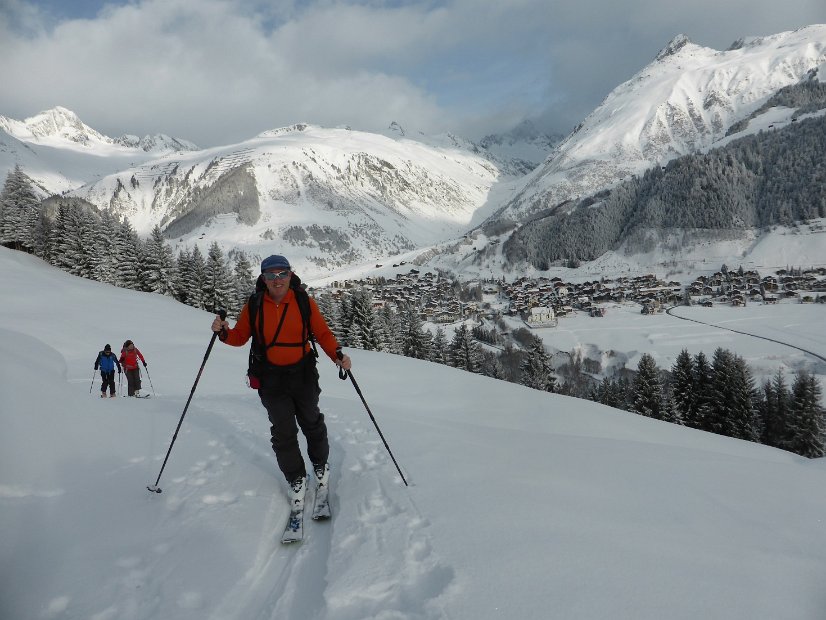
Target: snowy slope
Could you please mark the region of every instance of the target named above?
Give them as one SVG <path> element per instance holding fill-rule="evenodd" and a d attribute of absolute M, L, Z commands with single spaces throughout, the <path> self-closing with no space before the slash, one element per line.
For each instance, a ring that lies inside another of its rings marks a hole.
<path fill-rule="evenodd" d="M 751 619 L 820 620 L 826 608 L 821 579 L 826 569 L 824 466 L 780 451 L 665 424 L 579 400 L 545 394 L 425 362 L 353 350 L 355 376 L 412 486 L 404 488 L 349 382 L 338 381 L 332 362 L 321 360 L 322 402 L 330 427 L 334 521 L 308 524 L 305 542 L 284 549 L 275 541 L 289 508 L 269 444 L 267 421 L 256 395 L 242 383 L 247 351 L 218 344 L 212 351 L 156 495 L 145 489 L 156 477 L 208 344 L 211 316 L 157 296 L 121 290 L 68 276 L 28 256 L 0 248 L 0 320 L 0 391 L 2 395 L 0 449 L 0 617 L 131 620 L 293 618 L 325 620 L 550 618 L 583 619 Z M 100 400 L 90 383 L 95 355 L 107 341 L 116 348 L 127 338 L 132 338 L 147 357 L 155 398 Z M 658 341 L 642 336 L 637 345 L 653 352 L 682 333 L 662 324 Z"/>

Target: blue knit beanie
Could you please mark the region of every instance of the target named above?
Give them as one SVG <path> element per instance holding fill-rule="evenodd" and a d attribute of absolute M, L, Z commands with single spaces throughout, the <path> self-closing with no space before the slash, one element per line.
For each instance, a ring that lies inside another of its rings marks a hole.
<path fill-rule="evenodd" d="M 262 261 L 261 266 L 261 271 L 262 273 L 270 269 L 283 269 L 292 270 L 289 262 L 284 256 L 278 255 L 271 255 Z"/>

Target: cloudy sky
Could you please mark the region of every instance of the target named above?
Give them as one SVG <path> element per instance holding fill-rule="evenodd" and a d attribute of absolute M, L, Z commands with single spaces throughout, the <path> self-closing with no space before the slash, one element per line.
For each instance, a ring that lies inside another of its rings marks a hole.
<path fill-rule="evenodd" d="M 242 141 L 266 130 L 299 122 L 381 131 L 395 120 L 407 128 L 432 133 L 450 131 L 473 138 L 509 129 L 528 117 L 544 130 L 566 134 L 616 86 L 640 70 L 677 34 L 683 33 L 699 44 L 722 50 L 743 36 L 766 35 L 826 21 L 826 1 L 817 0 L 399 0 L 0 0 L 0 115 L 21 120 L 58 104 L 76 112 L 85 123 L 107 135 L 167 133 L 205 147 Z"/>

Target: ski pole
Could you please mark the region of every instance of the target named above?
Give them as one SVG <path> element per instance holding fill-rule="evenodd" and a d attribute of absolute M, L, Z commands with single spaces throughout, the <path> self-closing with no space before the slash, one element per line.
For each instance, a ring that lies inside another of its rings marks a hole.
<path fill-rule="evenodd" d="M 148 378 L 153 392 L 153 396 L 156 396 L 153 384 L 152 385 L 151 377 L 148 371 L 148 367 L 145 362 L 144 365 L 144 370 L 146 371 L 147 377 Z"/>
<path fill-rule="evenodd" d="M 187 401 L 179 421 L 160 471 L 154 485 L 146 487 L 148 490 L 155 493 L 160 493 L 163 491 L 158 486 L 159 481 L 164 470 L 177 437 L 189 405 L 193 397 L 197 385 L 212 349 L 216 338 L 219 332 L 213 332 L 210 342 L 203 359 L 202 363 L 198 372 Z M 219 310 L 218 313 L 223 321 L 226 317 L 226 310 Z"/>
<path fill-rule="evenodd" d="M 339 367 L 339 378 L 345 380 L 349 377 L 368 414 L 374 425 L 400 476 L 406 487 L 409 486 L 382 432 L 363 395 L 351 371 Z M 336 351 L 339 359 L 343 358 L 341 351 Z"/>
<path fill-rule="evenodd" d="M 89 393 L 91 394 L 92 393 L 92 389 L 94 385 L 95 375 L 97 371 L 95 368 L 93 371 L 91 382 L 90 389 Z"/>

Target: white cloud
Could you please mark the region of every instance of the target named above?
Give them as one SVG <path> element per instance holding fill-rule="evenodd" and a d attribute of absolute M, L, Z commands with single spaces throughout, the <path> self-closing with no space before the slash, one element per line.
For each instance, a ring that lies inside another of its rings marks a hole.
<path fill-rule="evenodd" d="M 164 132 L 207 145 L 243 140 L 264 130 L 301 121 L 374 130 L 384 128 L 392 120 L 427 131 L 484 132 L 504 129 L 519 116 L 544 114 L 557 130 L 568 129 L 587 114 L 612 89 L 644 66 L 674 35 L 684 32 L 699 44 L 724 47 L 741 36 L 769 34 L 826 19 L 826 10 L 811 0 L 791 0 L 780 13 L 766 0 L 763 7 L 750 2 L 690 4 L 635 0 L 634 5 L 573 0 L 517 0 L 487 4 L 474 0 L 360 1 L 266 2 L 262 0 L 139 0 L 122 6 L 108 5 L 94 18 L 50 23 L 53 18 L 22 0 L 0 0 L 0 114 L 21 119 L 58 104 L 74 110 L 84 121 L 107 134 Z"/>

